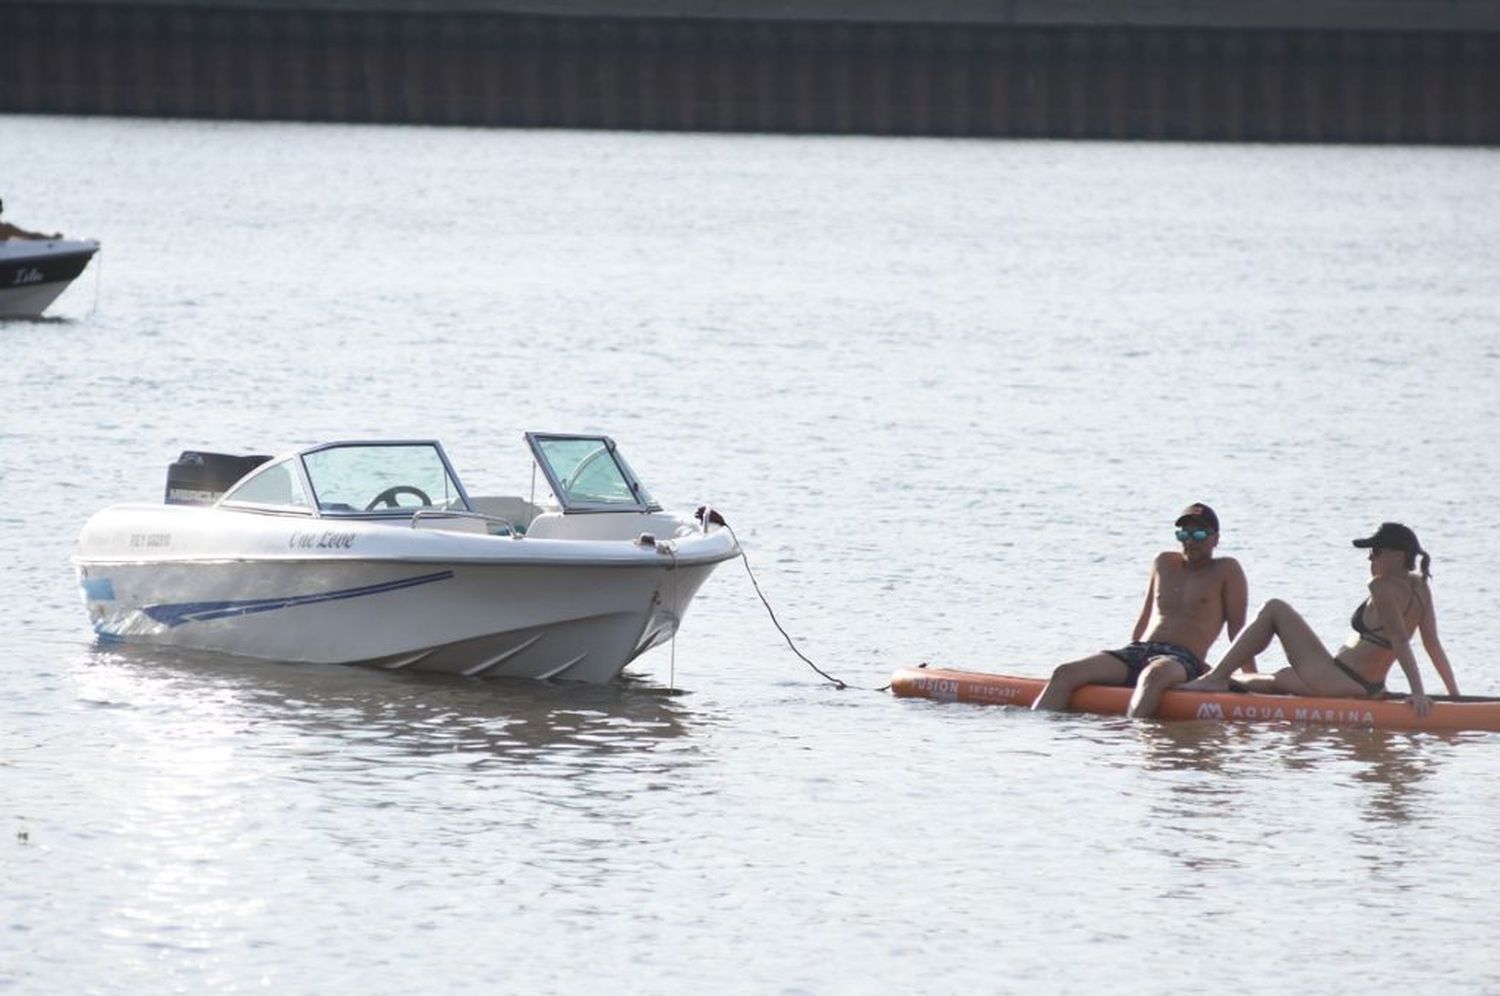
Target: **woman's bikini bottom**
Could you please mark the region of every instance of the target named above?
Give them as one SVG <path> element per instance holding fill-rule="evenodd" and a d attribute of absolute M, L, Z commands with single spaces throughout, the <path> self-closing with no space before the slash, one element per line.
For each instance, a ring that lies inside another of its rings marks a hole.
<path fill-rule="evenodd" d="M 1358 684 L 1365 692 L 1367 697 L 1375 697 L 1385 693 L 1385 687 L 1383 683 L 1373 683 L 1367 680 L 1360 674 L 1340 660 L 1334 658 L 1332 662 L 1336 668 Z"/>

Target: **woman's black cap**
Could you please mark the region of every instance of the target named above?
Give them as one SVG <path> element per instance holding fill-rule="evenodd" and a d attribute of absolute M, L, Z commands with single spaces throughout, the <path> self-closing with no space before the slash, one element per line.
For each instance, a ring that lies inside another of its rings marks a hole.
<path fill-rule="evenodd" d="M 1421 546 L 1414 532 L 1409 528 L 1401 524 L 1392 522 L 1384 522 L 1372 536 L 1354 540 L 1352 545 L 1358 548 L 1367 548 L 1392 549 L 1415 555 L 1421 552 Z"/>

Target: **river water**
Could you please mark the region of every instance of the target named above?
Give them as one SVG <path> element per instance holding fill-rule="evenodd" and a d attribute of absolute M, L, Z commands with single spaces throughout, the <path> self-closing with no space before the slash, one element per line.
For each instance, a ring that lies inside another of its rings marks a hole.
<path fill-rule="evenodd" d="M 0 117 L 0 183 L 9 221 L 103 241 L 103 254 L 42 321 L 0 325 L 0 572 L 5 692 L 0 698 L 0 992 L 1083 992 L 1500 991 L 1500 907 L 1489 889 L 1500 826 L 1500 735 L 1426 736 L 1279 726 L 1145 723 L 892 699 L 875 688 L 913 662 L 1031 673 L 1129 637 L 1152 559 L 1188 501 L 1213 503 L 1257 601 L 1287 597 L 1330 642 L 1341 642 L 1367 566 L 1348 541 L 1388 518 L 1411 523 L 1431 551 L 1442 636 L 1465 692 L 1496 694 L 1493 486 L 1500 477 L 1500 153 L 1496 150 L 954 141 L 417 129 Z M 336 436 L 440 436 L 473 493 L 526 493 L 525 429 L 610 432 L 657 498 L 674 507 L 712 501 L 734 524 L 765 594 L 805 654 L 856 688 L 833 689 L 790 653 L 735 562 L 709 580 L 677 639 L 604 688 L 471 681 L 103 648 L 93 644 L 67 558 L 85 517 L 111 500 L 155 499 L 179 449 L 273 452 Z"/>

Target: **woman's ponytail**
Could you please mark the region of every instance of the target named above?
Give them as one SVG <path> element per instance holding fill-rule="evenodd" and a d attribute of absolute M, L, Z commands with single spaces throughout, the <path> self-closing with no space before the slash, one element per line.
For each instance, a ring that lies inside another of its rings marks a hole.
<path fill-rule="evenodd" d="M 1430 555 L 1424 550 L 1419 550 L 1421 566 L 1421 574 L 1424 580 L 1430 580 L 1431 576 L 1430 569 Z"/>

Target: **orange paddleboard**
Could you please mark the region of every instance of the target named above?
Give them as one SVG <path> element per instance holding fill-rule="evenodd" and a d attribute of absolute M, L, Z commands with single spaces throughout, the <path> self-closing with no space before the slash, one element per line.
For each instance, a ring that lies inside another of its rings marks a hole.
<path fill-rule="evenodd" d="M 1163 696 L 1158 718 L 1172 720 L 1206 720 L 1254 722 L 1284 722 L 1413 731 L 1500 731 L 1500 698 L 1434 696 L 1432 711 L 1421 718 L 1403 697 L 1389 696 L 1373 699 L 1333 698 L 1229 692 L 1205 693 L 1168 690 Z M 939 668 L 904 668 L 892 674 L 891 692 L 898 697 L 916 697 L 952 702 L 1029 707 L 1045 686 L 1045 679 Z M 1132 692 L 1132 688 L 1086 685 L 1076 690 L 1069 702 L 1070 711 L 1123 716 Z"/>

